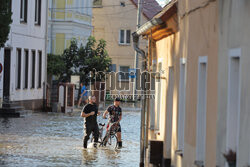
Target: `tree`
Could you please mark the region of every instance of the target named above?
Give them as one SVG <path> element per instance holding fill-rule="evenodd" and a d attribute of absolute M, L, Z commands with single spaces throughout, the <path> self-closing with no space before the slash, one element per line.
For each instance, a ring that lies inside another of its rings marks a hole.
<path fill-rule="evenodd" d="M 47 69 L 48 75 L 52 76 L 53 75 L 58 76 L 59 78 L 63 77 L 60 75 L 64 74 L 61 72 L 65 71 L 65 64 L 63 60 L 61 55 L 48 54 L 47 59 L 47 63 L 48 61 L 47 65 L 48 71 Z"/>
<path fill-rule="evenodd" d="M 69 83 L 71 75 L 77 74 L 79 65 L 78 58 L 78 53 L 79 49 L 78 48 L 77 42 L 74 38 L 72 41 L 71 39 L 71 43 L 69 47 L 70 48 L 65 49 L 63 54 L 62 57 L 63 63 L 64 61 L 65 68 L 62 75 L 62 80 L 66 82 L 68 81 Z"/>
<path fill-rule="evenodd" d="M 11 6 L 11 0 L 0 0 L 0 5 L 1 3 L 0 8 L 0 49 L 2 46 L 3 48 L 5 43 L 8 39 L 8 35 L 10 31 L 10 25 L 12 22 L 11 15 L 12 17 Z"/>
<path fill-rule="evenodd" d="M 85 48 L 81 48 L 80 56 L 78 57 L 83 57 L 84 59 L 83 63 L 81 66 L 83 67 L 81 71 L 80 70 L 81 81 L 83 82 L 87 82 L 90 80 L 89 79 L 93 80 L 94 77 L 98 78 L 97 79 L 97 81 L 103 80 L 105 75 L 97 75 L 99 76 L 92 75 L 92 78 L 89 78 L 90 77 L 88 74 L 95 71 L 98 72 L 107 72 L 109 69 L 111 63 L 111 59 L 108 55 L 106 48 L 106 41 L 102 39 L 100 40 L 99 41 L 97 47 L 95 38 L 91 36 L 91 37 L 88 38 L 88 41 Z"/>
<path fill-rule="evenodd" d="M 93 81 L 94 75 L 90 78 L 89 73 L 94 71 L 98 71 L 107 72 L 111 63 L 111 58 L 108 57 L 108 54 L 106 50 L 106 42 L 103 40 L 99 40 L 97 47 L 96 45 L 96 41 L 94 37 L 89 37 L 86 45 L 78 47 L 77 42 L 75 39 L 72 40 L 70 45 L 69 48 L 65 49 L 63 54 L 61 55 L 48 55 L 48 72 L 49 76 L 54 75 L 58 76 L 61 82 L 65 82 L 70 81 L 71 74 L 72 75 L 80 75 L 81 81 L 82 82 L 88 83 L 91 78 Z M 104 75 L 101 75 L 96 77 L 98 78 L 98 81 L 104 78 Z"/>

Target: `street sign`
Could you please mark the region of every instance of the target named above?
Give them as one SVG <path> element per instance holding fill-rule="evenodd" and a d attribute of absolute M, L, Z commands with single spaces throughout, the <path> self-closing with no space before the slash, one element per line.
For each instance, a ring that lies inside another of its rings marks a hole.
<path fill-rule="evenodd" d="M 136 78 L 136 69 L 129 69 L 129 76 L 131 79 Z"/>

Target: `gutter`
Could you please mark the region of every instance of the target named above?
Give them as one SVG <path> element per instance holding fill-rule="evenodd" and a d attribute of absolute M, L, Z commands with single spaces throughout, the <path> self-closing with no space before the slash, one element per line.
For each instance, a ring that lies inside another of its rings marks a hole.
<path fill-rule="evenodd" d="M 45 71 L 44 80 L 44 85 L 42 86 L 44 86 L 43 90 L 44 88 L 43 101 L 44 99 L 43 106 L 45 111 L 46 106 L 47 96 L 46 97 L 47 91 L 47 48 L 48 32 L 48 0 L 45 0 L 46 8 L 46 16 L 45 27 L 46 25 L 45 34 L 45 52 L 44 50 L 45 58 L 45 66 L 44 73 Z"/>
<path fill-rule="evenodd" d="M 133 42 L 133 46 L 135 51 L 141 55 L 144 59 L 146 58 L 145 53 L 145 51 L 140 48 L 139 47 L 139 37 L 149 30 L 150 29 L 154 27 L 155 26 L 162 24 L 164 22 L 159 18 L 153 18 L 153 19 L 147 22 L 138 29 L 133 33 L 132 32 Z"/>

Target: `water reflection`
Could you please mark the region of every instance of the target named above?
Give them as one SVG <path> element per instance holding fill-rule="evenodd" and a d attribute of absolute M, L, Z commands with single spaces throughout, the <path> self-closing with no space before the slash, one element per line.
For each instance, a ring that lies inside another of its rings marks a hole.
<path fill-rule="evenodd" d="M 22 118 L 4 119 L 0 118 L 0 166 L 6 166 L 10 167 L 19 166 L 66 166 L 64 167 L 73 166 L 93 166 L 97 167 L 106 166 L 132 166 L 138 166 L 139 162 L 139 148 L 140 112 L 124 112 L 123 117 L 123 121 L 121 122 L 122 130 L 122 135 L 124 148 L 117 151 L 105 148 L 100 148 L 96 149 L 92 148 L 85 150 L 82 148 L 83 124 L 83 120 L 79 117 L 79 113 L 75 113 L 71 115 L 67 115 L 59 113 L 34 113 Z M 105 122 L 106 120 L 99 119 L 99 121 Z"/>

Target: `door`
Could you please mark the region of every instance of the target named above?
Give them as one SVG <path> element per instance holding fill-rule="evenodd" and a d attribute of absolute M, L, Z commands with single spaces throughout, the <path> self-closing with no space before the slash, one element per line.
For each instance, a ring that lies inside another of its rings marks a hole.
<path fill-rule="evenodd" d="M 5 49 L 4 52 L 4 76 L 3 80 L 4 78 L 3 87 L 3 96 L 4 100 L 9 100 L 10 90 L 10 68 L 11 60 L 10 55 L 11 57 L 11 53 L 10 49 Z"/>

